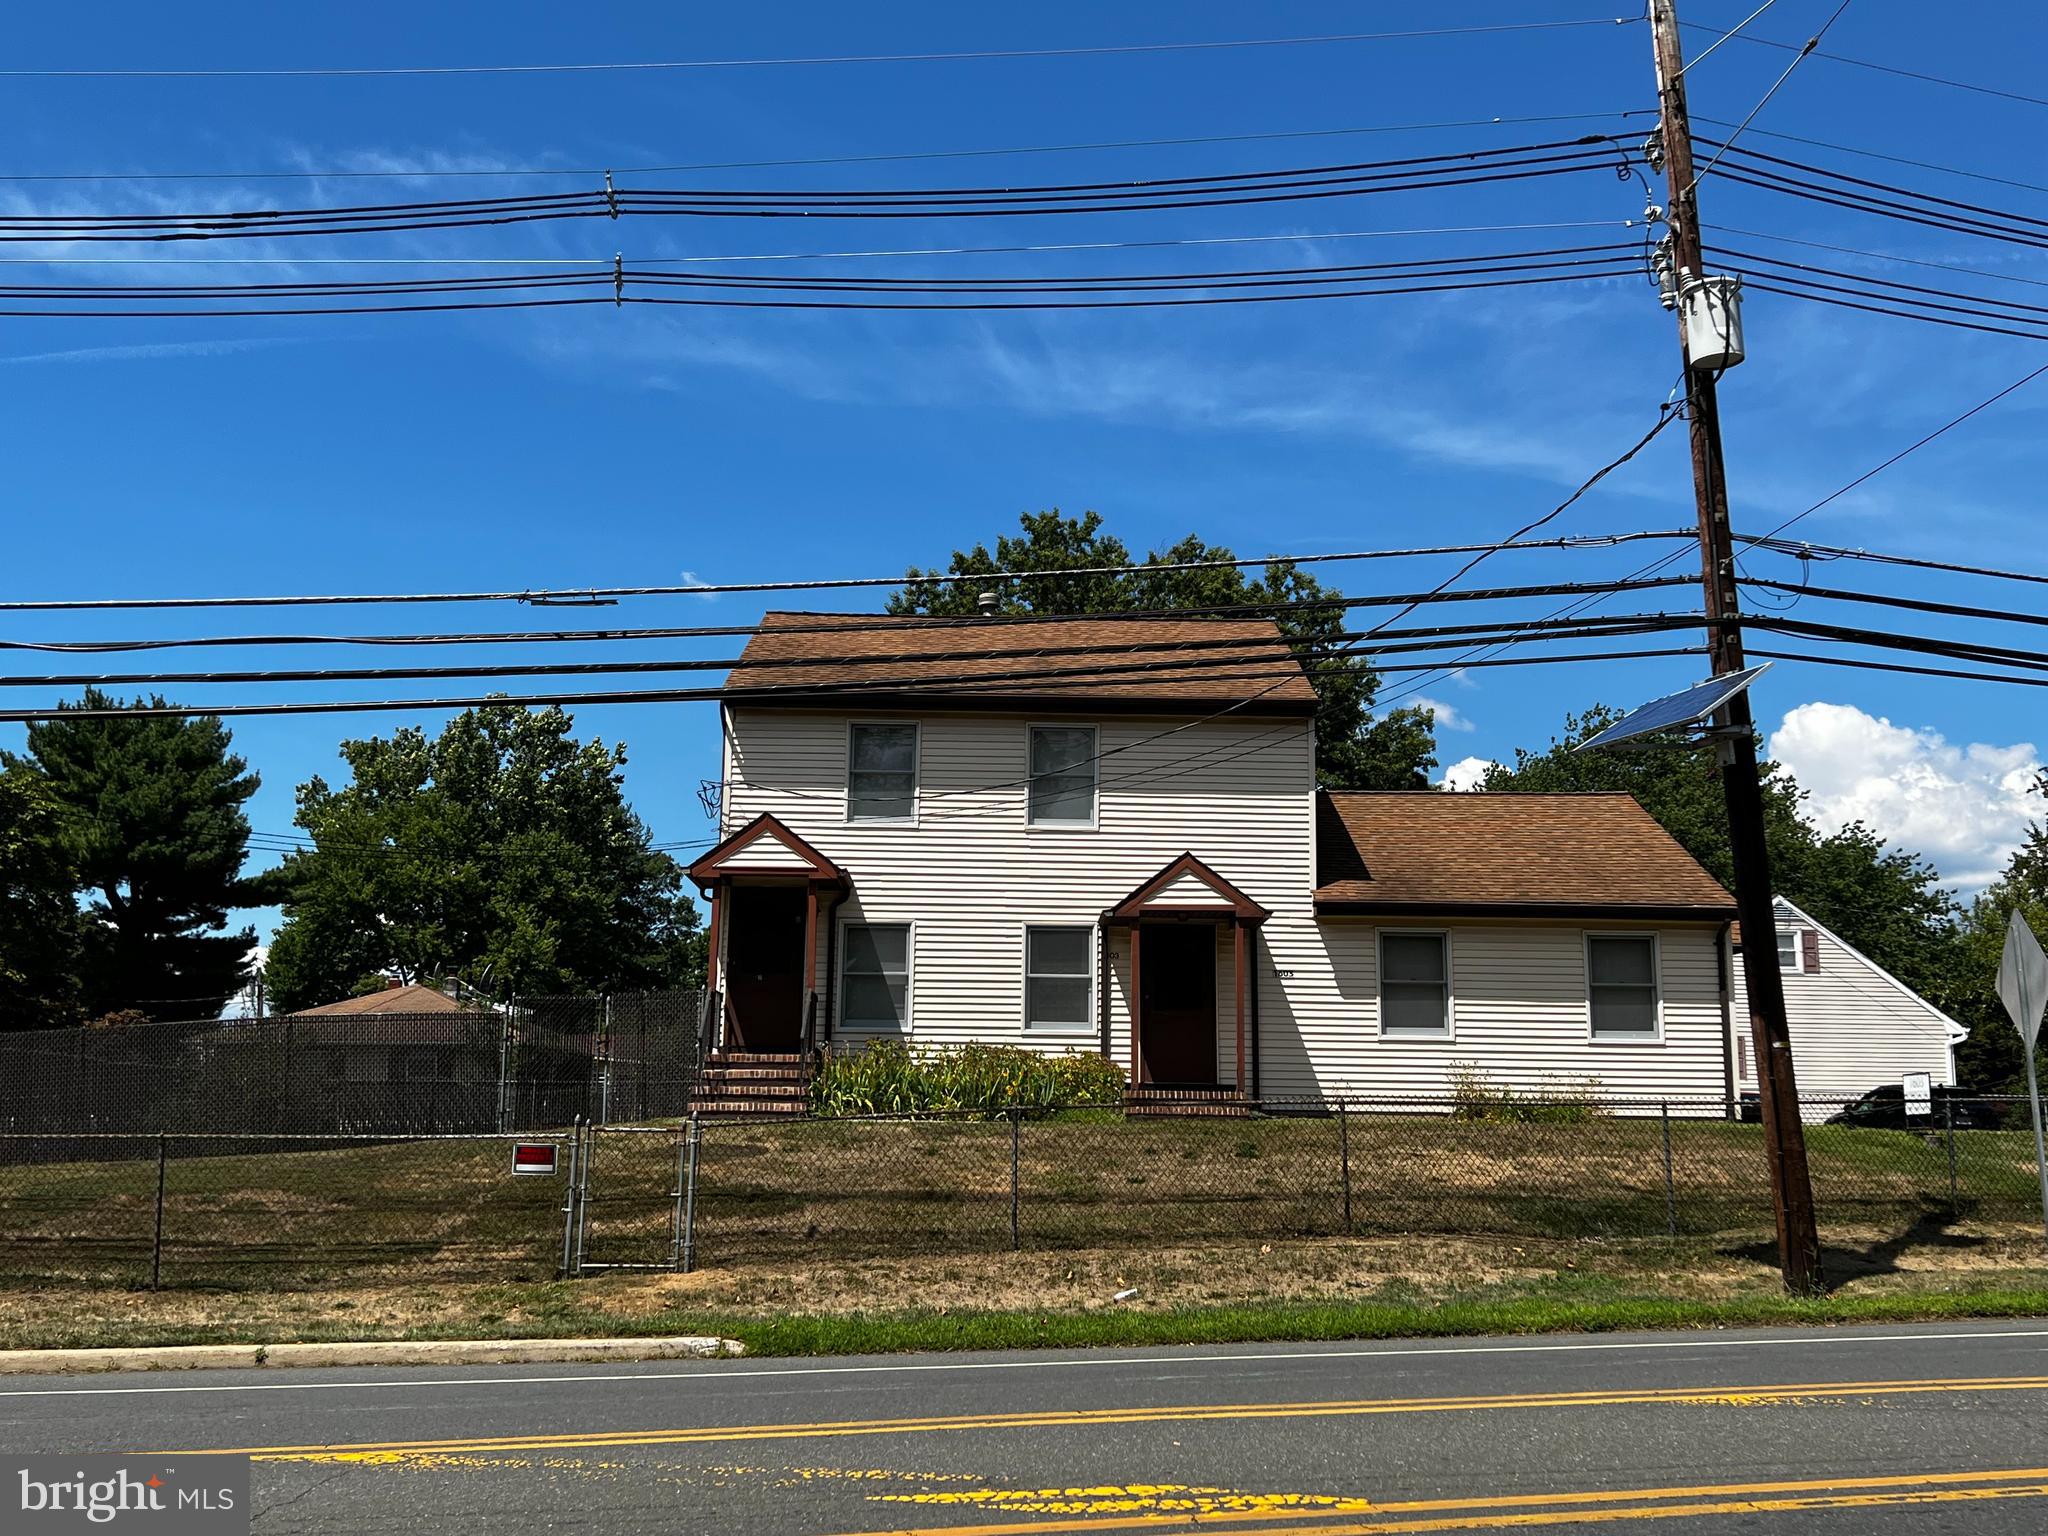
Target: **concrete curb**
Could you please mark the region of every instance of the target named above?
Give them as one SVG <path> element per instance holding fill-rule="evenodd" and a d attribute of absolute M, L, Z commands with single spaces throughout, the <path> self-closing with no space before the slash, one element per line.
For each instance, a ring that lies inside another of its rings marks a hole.
<path fill-rule="evenodd" d="M 157 1348 L 57 1349 L 0 1351 L 0 1375 L 135 1372 L 183 1369 L 301 1368 L 343 1366 L 469 1365 L 719 1358 L 745 1354 L 741 1342 L 709 1335 L 635 1338 L 474 1341 L 386 1341 L 178 1346 Z"/>

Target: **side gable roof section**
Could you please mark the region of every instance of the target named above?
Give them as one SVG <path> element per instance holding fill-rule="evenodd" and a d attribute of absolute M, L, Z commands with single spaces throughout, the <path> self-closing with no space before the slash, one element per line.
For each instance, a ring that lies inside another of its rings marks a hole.
<path fill-rule="evenodd" d="M 838 702 L 854 707 L 1007 710 L 1040 707 L 1088 711 L 1188 712 L 1224 708 L 1247 714 L 1307 716 L 1316 708 L 1315 687 L 1271 618 L 1139 616 L 961 619 L 890 615 L 770 611 L 725 679 L 726 705 L 817 708 Z"/>
<path fill-rule="evenodd" d="M 1537 795 L 1501 792 L 1324 792 L 1318 794 L 1316 910 L 1321 914 L 1628 918 L 1728 922 L 1736 915 L 1734 898 L 1631 796 L 1620 793 Z"/>
<path fill-rule="evenodd" d="M 1845 940 L 1783 896 L 1773 896 L 1773 906 L 1779 913 L 1823 935 L 1850 957 L 1941 1024 L 1947 1032 L 1950 1045 L 1956 1044 L 1968 1038 L 1970 1031 Z"/>
<path fill-rule="evenodd" d="M 688 877 L 702 888 L 734 874 L 763 875 L 791 875 L 843 887 L 850 882 L 844 869 L 808 843 L 772 814 L 762 813 L 688 866 Z M 785 858 L 782 862 L 754 863 L 733 867 L 734 856 L 763 841 L 778 846 Z"/>
<path fill-rule="evenodd" d="M 1103 914 L 1111 922 L 1132 922 L 1148 913 L 1207 912 L 1227 908 L 1238 920 L 1261 925 L 1272 914 L 1190 852 L 1183 853 Z"/>

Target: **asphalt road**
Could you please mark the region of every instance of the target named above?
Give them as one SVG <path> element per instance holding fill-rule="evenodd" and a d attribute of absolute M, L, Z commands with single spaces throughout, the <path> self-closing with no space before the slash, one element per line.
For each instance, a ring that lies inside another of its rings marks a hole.
<path fill-rule="evenodd" d="M 708 1533 L 946 1532 L 951 1536 L 1219 1529 L 1245 1536 L 1544 1528 L 1573 1533 L 1652 1522 L 1669 1531 L 2037 1533 L 2048 1526 L 2048 1324 L 2012 1324 L 1376 1344 L 581 1367 L 274 1372 L 0 1379 L 0 1444 L 15 1450 L 254 1454 L 256 1531 L 470 1536 L 549 1531 Z"/>

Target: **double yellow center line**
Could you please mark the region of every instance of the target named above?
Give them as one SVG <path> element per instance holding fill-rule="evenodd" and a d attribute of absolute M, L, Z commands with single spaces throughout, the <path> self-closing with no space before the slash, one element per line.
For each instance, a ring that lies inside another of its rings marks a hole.
<path fill-rule="evenodd" d="M 1662 1404 L 1685 1406 L 1766 1406 L 1811 1401 L 1935 1394 L 2048 1391 L 2048 1376 L 1870 1381 L 1439 1397 L 1111 1408 L 923 1417 L 561 1433 L 534 1433 L 466 1438 L 188 1449 L 147 1454 L 247 1455 L 264 1460 L 309 1460 L 327 1462 L 387 1462 L 458 1452 L 480 1453 L 703 1444 L 1164 1423 L 1272 1420 L 1504 1410 L 1594 1408 Z"/>

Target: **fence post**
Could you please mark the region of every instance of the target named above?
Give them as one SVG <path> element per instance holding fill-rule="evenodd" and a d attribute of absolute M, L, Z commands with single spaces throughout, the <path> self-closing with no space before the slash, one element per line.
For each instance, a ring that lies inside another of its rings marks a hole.
<path fill-rule="evenodd" d="M 584 1127 L 585 1150 L 579 1166 L 579 1183 L 576 1201 L 574 1260 L 574 1273 L 580 1275 L 583 1269 L 587 1238 L 587 1210 L 591 1180 L 591 1171 L 598 1143 L 598 1126 L 592 1124 L 586 1119 Z"/>
<path fill-rule="evenodd" d="M 1660 1103 L 1665 1194 L 1667 1211 L 1667 1235 L 1676 1238 L 1678 1231 L 1675 1197 L 1671 1127 L 1668 1101 Z"/>
<path fill-rule="evenodd" d="M 599 1038 L 600 1069 L 598 1125 L 605 1125 L 610 1123 L 609 1110 L 612 1084 L 614 1043 L 612 1036 L 612 1011 L 610 994 L 606 994 L 602 1000 L 602 1012 Z"/>
<path fill-rule="evenodd" d="M 1010 1187 L 1010 1245 L 1013 1252 L 1021 1248 L 1020 1216 L 1021 1186 L 1020 1170 L 1021 1152 L 1021 1112 L 1013 1106 L 1010 1112 L 1011 1130 Z"/>
<path fill-rule="evenodd" d="M 685 1274 L 695 1272 L 695 1211 L 700 1159 L 701 1127 L 699 1111 L 692 1111 L 689 1117 L 683 1234 L 682 1239 L 682 1269 Z"/>
<path fill-rule="evenodd" d="M 497 1112 L 497 1129 L 502 1134 L 512 1131 L 513 1109 L 510 1081 L 510 1067 L 512 1051 L 512 1014 L 516 1001 L 504 1010 L 501 1021 L 500 1063 Z"/>
<path fill-rule="evenodd" d="M 1354 1231 L 1351 1168 L 1348 1128 L 1348 1106 L 1345 1100 L 1340 1099 L 1338 1105 L 1344 1229 L 1347 1235 Z"/>
<path fill-rule="evenodd" d="M 285 1018 L 281 1057 L 281 1076 L 279 1096 L 279 1131 L 290 1132 L 293 1128 L 291 1114 L 294 1032 L 294 1022 L 288 1014 Z"/>
<path fill-rule="evenodd" d="M 158 1137 L 156 1182 L 150 1288 L 154 1294 L 160 1287 L 163 1242 L 167 1153 L 167 1136 L 160 1130 Z"/>
<path fill-rule="evenodd" d="M 573 1121 L 563 1207 L 564 1220 L 561 1258 L 559 1272 L 564 1278 L 571 1274 L 572 1244 L 583 1118 L 579 1116 Z"/>
<path fill-rule="evenodd" d="M 1958 1209 L 1958 1190 L 1957 1161 L 1953 1119 L 1953 1098 L 1944 1098 L 1945 1137 L 1949 1191 L 1949 1213 L 1953 1217 Z"/>

